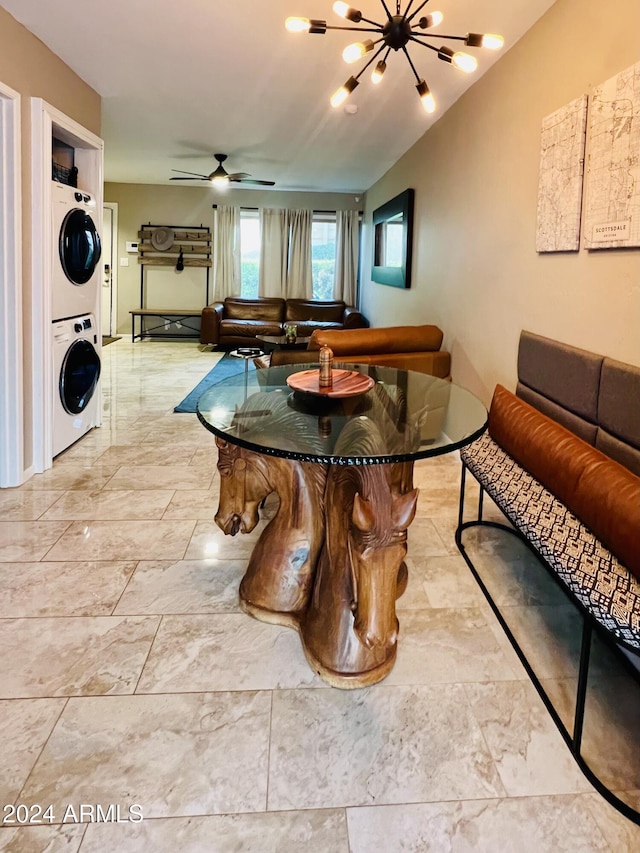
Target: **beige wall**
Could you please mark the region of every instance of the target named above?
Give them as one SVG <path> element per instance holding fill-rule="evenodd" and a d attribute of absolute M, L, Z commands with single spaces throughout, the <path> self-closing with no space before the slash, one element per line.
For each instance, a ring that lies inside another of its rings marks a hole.
<path fill-rule="evenodd" d="M 434 322 L 445 331 L 445 347 L 452 351 L 454 380 L 471 389 L 488 402 L 496 382 L 515 387 L 517 341 L 522 328 L 640 366 L 640 249 L 536 255 L 535 248 L 536 214 L 541 120 L 552 112 L 640 59 L 640 5 L 637 0 L 619 0 L 604 7 L 599 0 L 558 0 L 548 13 L 436 123 L 414 147 L 367 193 L 365 265 L 361 308 L 374 325 L 386 325 L 391 317 L 398 323 Z M 409 186 L 416 189 L 413 286 L 407 291 L 372 283 L 369 278 L 371 211 Z"/>
<path fill-rule="evenodd" d="M 140 307 L 140 272 L 136 255 L 126 254 L 126 241 L 136 241 L 140 225 L 151 222 L 156 225 L 213 226 L 213 204 L 236 204 L 246 207 L 310 208 L 317 210 L 358 209 L 362 207 L 362 198 L 357 203 L 353 195 L 330 193 L 280 192 L 273 190 L 253 190 L 249 189 L 217 191 L 209 185 L 202 187 L 188 187 L 176 185 L 153 186 L 147 185 L 106 183 L 104 201 L 118 203 L 118 246 L 115 254 L 118 276 L 118 295 L 117 328 L 119 334 L 129 333 L 131 328 L 130 310 Z M 191 268 L 179 274 L 170 269 L 147 268 L 145 289 L 146 307 L 181 308 L 197 308 L 203 306 L 206 280 L 204 270 Z M 129 257 L 129 267 L 119 267 L 119 258 Z"/>
<path fill-rule="evenodd" d="M 32 350 L 31 329 L 32 314 L 31 261 L 31 146 L 30 97 L 41 98 L 98 136 L 101 124 L 101 98 L 41 42 L 0 7 L 0 81 L 21 94 L 22 174 L 22 189 L 23 279 L 22 283 L 24 332 L 23 355 L 25 382 L 24 396 L 25 404 L 25 467 L 31 466 L 32 433 L 31 388 L 31 354 Z"/>

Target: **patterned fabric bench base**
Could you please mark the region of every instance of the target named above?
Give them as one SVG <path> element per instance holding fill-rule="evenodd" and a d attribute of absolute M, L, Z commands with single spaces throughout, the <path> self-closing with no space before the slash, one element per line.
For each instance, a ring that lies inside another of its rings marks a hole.
<path fill-rule="evenodd" d="M 461 458 L 469 470 L 505 515 L 557 574 L 569 591 L 594 617 L 606 630 L 630 647 L 640 650 L 640 583 L 571 512 L 485 433 L 481 438 L 461 450 Z"/>

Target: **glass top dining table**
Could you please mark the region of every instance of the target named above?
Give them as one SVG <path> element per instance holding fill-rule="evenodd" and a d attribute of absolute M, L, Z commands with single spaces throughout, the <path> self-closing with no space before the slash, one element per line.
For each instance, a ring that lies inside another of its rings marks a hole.
<path fill-rule="evenodd" d="M 416 460 L 456 450 L 479 437 L 487 426 L 487 410 L 480 400 L 467 390 L 449 381 L 417 372 L 366 364 L 346 364 L 334 362 L 334 368 L 356 372 L 372 379 L 370 390 L 352 397 L 337 398 L 295 391 L 286 383 L 289 376 L 316 369 L 317 365 L 298 364 L 258 369 L 224 379 L 204 393 L 197 403 L 197 416 L 206 428 L 220 438 L 254 452 L 300 461 L 345 465 L 381 464 Z"/>
<path fill-rule="evenodd" d="M 332 398 L 319 393 L 318 366 L 298 364 L 259 369 L 225 379 L 204 392 L 197 405 L 198 419 L 217 437 L 220 498 L 215 522 L 227 534 L 250 533 L 266 520 L 254 547 L 239 588 L 240 607 L 256 619 L 297 629 L 308 664 L 329 685 L 344 689 L 373 685 L 389 674 L 396 657 L 399 624 L 394 603 L 407 587 L 407 532 L 416 512 L 418 490 L 413 487 L 413 462 L 452 451 L 478 438 L 487 426 L 487 410 L 470 392 L 450 382 L 421 373 L 371 365 L 334 363 Z M 266 497 L 274 492 L 279 497 L 277 513 L 268 520 L 261 515 Z"/>

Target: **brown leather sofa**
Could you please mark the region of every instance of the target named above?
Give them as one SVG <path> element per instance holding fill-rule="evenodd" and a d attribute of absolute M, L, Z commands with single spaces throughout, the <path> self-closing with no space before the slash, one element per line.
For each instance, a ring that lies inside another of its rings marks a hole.
<path fill-rule="evenodd" d="M 308 336 L 318 329 L 353 329 L 367 326 L 366 320 L 356 308 L 341 301 L 323 301 L 261 297 L 254 299 L 246 299 L 238 297 L 228 297 L 222 302 L 215 302 L 202 309 L 200 343 L 223 347 L 232 347 L 250 344 L 257 335 L 281 335 L 285 324 L 296 324 L 298 336 Z"/>
<path fill-rule="evenodd" d="M 412 370 L 443 378 L 450 378 L 451 360 L 450 353 L 440 350 L 444 334 L 436 325 L 421 325 L 337 330 L 320 330 L 313 332 L 306 350 L 294 350 L 284 349 L 271 354 L 271 366 L 294 363 L 318 363 L 320 346 L 327 345 L 332 349 L 335 361 L 344 362 L 375 364 Z"/>

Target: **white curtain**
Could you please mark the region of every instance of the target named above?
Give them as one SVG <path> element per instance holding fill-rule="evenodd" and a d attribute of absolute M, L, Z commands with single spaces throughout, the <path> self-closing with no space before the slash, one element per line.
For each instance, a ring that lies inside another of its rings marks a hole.
<path fill-rule="evenodd" d="M 311 299 L 313 294 L 311 237 L 313 216 L 311 210 L 289 210 L 290 236 L 289 259 L 286 292 L 286 296 L 290 298 L 300 298 Z"/>
<path fill-rule="evenodd" d="M 260 244 L 259 295 L 267 297 L 282 297 L 286 294 L 287 276 L 287 265 L 289 250 L 289 239 L 288 216 L 286 210 L 265 208 L 260 210 L 260 225 L 261 237 Z"/>
<path fill-rule="evenodd" d="M 333 298 L 337 300 L 342 300 L 348 305 L 356 305 L 359 249 L 359 212 L 355 210 L 338 210 L 336 214 L 336 259 Z"/>
<path fill-rule="evenodd" d="M 240 231 L 240 208 L 236 206 L 226 206 L 218 205 L 215 211 L 213 235 L 213 299 L 221 302 L 226 296 L 239 296 L 241 292 Z"/>

